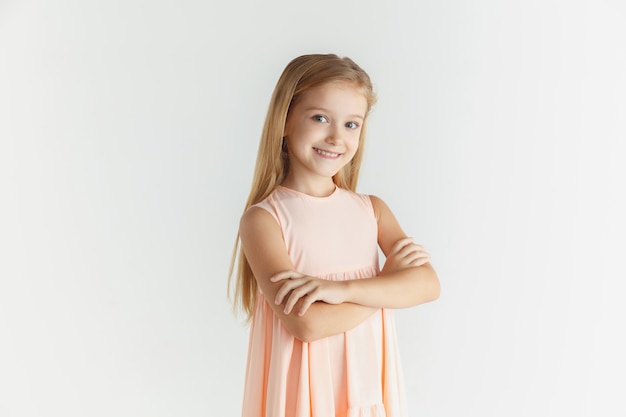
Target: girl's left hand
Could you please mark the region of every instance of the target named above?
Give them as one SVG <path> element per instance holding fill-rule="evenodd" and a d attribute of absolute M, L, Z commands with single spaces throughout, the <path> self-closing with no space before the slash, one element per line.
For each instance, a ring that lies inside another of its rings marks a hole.
<path fill-rule="evenodd" d="M 317 301 L 321 301 L 331 304 L 340 304 L 345 302 L 346 288 L 343 281 L 331 281 L 308 276 L 295 271 L 288 270 L 279 273 L 271 277 L 270 281 L 275 282 L 284 281 L 276 295 L 275 304 L 278 305 L 285 302 L 284 313 L 289 315 L 297 302 L 301 299 L 303 300 L 298 313 L 299 316 L 304 315 L 310 306 Z"/>

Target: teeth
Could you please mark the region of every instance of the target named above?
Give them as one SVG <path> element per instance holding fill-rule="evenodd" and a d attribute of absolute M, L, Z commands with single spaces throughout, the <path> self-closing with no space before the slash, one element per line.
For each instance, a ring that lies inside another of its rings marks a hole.
<path fill-rule="evenodd" d="M 340 155 L 337 153 L 330 152 L 315 148 L 316 152 L 321 154 L 322 155 L 330 157 L 336 157 Z"/>

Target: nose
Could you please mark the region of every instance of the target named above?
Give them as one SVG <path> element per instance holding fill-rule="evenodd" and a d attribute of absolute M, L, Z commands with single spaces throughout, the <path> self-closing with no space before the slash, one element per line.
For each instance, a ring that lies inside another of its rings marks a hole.
<path fill-rule="evenodd" d="M 326 143 L 333 145 L 335 145 L 339 142 L 341 141 L 341 133 L 339 128 L 337 125 L 333 124 L 329 129 L 326 139 Z"/>

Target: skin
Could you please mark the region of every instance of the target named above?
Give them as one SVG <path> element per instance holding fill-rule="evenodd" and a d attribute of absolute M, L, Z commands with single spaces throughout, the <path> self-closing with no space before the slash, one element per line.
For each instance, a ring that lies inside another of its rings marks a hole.
<path fill-rule="evenodd" d="M 290 163 L 289 171 L 282 185 L 315 196 L 328 196 L 335 188 L 331 177 L 351 160 L 358 149 L 360 132 L 367 110 L 367 102 L 361 93 L 351 85 L 344 83 L 330 83 L 309 91 L 290 109 L 283 134 L 287 145 Z"/>
<path fill-rule="evenodd" d="M 258 207 L 252 207 L 243 215 L 240 224 L 240 234 L 242 246 L 260 288 L 275 313 L 284 325 L 296 338 L 308 342 L 347 331 L 365 320 L 381 308 L 407 308 L 437 299 L 440 291 L 439 280 L 429 261 L 430 255 L 405 234 L 389 207 L 379 197 L 371 196 L 378 227 L 378 243 L 386 259 L 380 275 L 367 279 L 340 281 L 328 281 L 296 272 L 287 252 L 280 227 L 268 212 Z M 336 189 L 331 177 L 350 161 L 357 149 L 361 125 L 366 116 L 367 102 L 355 86 L 344 83 L 331 83 L 308 91 L 290 110 L 284 131 L 290 160 L 290 170 L 282 186 L 315 196 L 328 196 Z"/>

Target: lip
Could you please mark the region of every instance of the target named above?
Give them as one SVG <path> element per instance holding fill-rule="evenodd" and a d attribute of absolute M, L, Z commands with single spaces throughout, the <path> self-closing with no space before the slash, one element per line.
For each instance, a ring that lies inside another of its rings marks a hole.
<path fill-rule="evenodd" d="M 336 159 L 338 158 L 343 154 L 319 148 L 313 147 L 313 148 L 317 155 L 327 159 Z"/>

